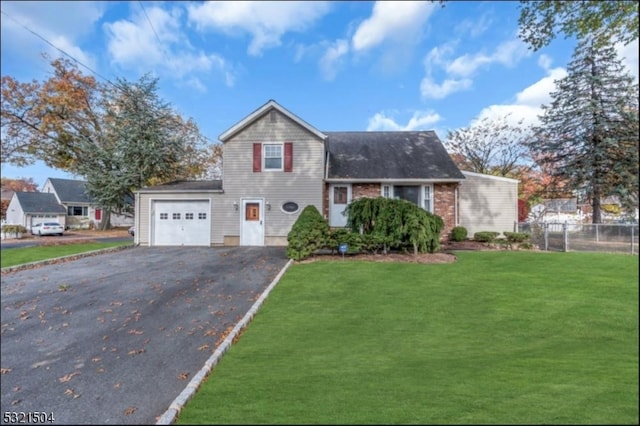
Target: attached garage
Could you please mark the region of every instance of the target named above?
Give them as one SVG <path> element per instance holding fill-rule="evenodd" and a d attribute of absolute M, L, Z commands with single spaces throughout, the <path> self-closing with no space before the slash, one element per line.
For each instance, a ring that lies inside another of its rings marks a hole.
<path fill-rule="evenodd" d="M 158 246 L 211 246 L 211 221 L 210 214 L 211 210 L 209 200 L 154 200 L 152 207 L 153 214 L 151 223 L 152 233 L 151 245 Z"/>
<path fill-rule="evenodd" d="M 221 181 L 175 181 L 167 184 L 144 188 L 136 192 L 135 243 L 145 246 L 209 246 L 221 244 L 214 239 L 215 226 L 221 221 L 219 204 L 223 193 Z"/>

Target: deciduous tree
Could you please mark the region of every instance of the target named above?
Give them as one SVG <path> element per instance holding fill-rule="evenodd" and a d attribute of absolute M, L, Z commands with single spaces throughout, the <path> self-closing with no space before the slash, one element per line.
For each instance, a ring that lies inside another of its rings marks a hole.
<path fill-rule="evenodd" d="M 57 59 L 51 62 L 54 70 L 53 76 L 41 84 L 36 82 L 25 84 L 19 83 L 10 77 L 2 77 L 2 90 L 3 160 L 20 164 L 39 159 L 51 167 L 65 170 L 86 178 L 89 193 L 106 212 L 101 223 L 105 228 L 110 227 L 109 212 L 126 213 L 130 211 L 133 191 L 145 186 L 180 179 L 198 178 L 204 175 L 211 154 L 207 152 L 207 142 L 192 119 L 186 120 L 158 96 L 157 80 L 144 75 L 137 83 L 119 79 L 114 83 L 99 83 L 93 77 L 84 75 L 72 61 Z M 5 159 L 5 134 L 8 154 Z"/>
<path fill-rule="evenodd" d="M 514 124 L 510 122 L 510 113 L 505 116 L 497 118 L 490 118 L 486 117 L 468 127 L 448 132 L 445 142 L 446 148 L 458 166 L 464 170 L 472 172 L 502 176 L 512 176 L 519 166 L 528 160 L 528 150 L 525 143 L 530 136 L 530 132 L 523 124 L 523 120 L 519 120 Z"/>
<path fill-rule="evenodd" d="M 547 45 L 562 32 L 567 37 L 575 37 L 579 40 L 590 39 L 598 45 L 607 45 L 610 40 L 617 41 L 627 44 L 638 38 L 638 2 L 625 0 L 611 1 L 593 0 L 571 1 L 542 1 L 520 0 L 519 35 L 533 50 L 537 50 Z"/>

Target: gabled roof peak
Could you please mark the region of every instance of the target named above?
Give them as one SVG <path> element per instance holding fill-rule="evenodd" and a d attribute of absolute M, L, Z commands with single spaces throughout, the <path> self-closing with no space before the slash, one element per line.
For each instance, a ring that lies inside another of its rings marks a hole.
<path fill-rule="evenodd" d="M 221 134 L 219 138 L 223 143 L 241 131 L 256 120 L 266 114 L 269 110 L 274 109 L 278 111 L 311 133 L 324 140 L 326 136 L 317 129 L 305 121 L 282 106 L 271 98 L 269 101 L 248 115 L 243 119 Z"/>

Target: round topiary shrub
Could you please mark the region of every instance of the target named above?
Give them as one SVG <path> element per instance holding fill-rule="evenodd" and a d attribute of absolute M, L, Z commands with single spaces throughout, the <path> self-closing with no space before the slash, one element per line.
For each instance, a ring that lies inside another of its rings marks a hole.
<path fill-rule="evenodd" d="M 459 242 L 463 241 L 467 238 L 468 232 L 466 228 L 462 226 L 457 226 L 452 229 L 451 235 L 451 239 L 454 241 Z"/>

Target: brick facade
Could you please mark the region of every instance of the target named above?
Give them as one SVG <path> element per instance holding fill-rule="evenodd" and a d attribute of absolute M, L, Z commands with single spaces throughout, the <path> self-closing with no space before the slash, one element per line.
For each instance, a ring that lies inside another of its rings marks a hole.
<path fill-rule="evenodd" d="M 381 188 L 379 183 L 357 183 L 352 185 L 352 199 L 357 199 L 365 197 L 374 198 L 381 196 Z"/>
<path fill-rule="evenodd" d="M 440 184 L 434 184 L 434 213 L 442 218 L 445 225 L 443 230 L 441 233 L 441 240 L 448 239 L 452 230 L 456 225 L 456 198 L 455 193 L 459 183 L 444 183 Z"/>
<path fill-rule="evenodd" d="M 459 183 L 436 183 L 434 186 L 434 213 L 442 218 L 445 225 L 441 235 L 442 240 L 448 239 L 452 230 L 456 225 L 456 189 Z M 364 197 L 369 197 L 373 198 L 381 196 L 381 187 L 380 183 L 354 183 L 352 186 L 352 199 L 356 199 Z M 325 183 L 324 192 L 323 214 L 326 219 L 329 215 L 329 184 Z"/>

